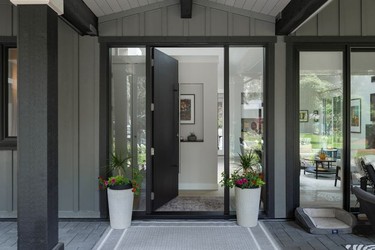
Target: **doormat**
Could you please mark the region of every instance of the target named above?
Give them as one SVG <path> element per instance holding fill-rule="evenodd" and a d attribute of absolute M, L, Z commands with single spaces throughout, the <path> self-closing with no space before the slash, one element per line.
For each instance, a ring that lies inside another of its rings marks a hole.
<path fill-rule="evenodd" d="M 223 211 L 224 209 L 224 198 L 222 197 L 208 197 L 202 196 L 198 197 L 192 196 L 178 196 L 164 205 L 155 211 Z"/>

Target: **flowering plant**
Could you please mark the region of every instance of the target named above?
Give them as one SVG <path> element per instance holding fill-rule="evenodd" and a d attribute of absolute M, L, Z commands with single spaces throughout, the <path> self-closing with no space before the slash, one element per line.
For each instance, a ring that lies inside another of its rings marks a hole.
<path fill-rule="evenodd" d="M 140 195 L 140 184 L 142 181 L 143 177 L 140 170 L 136 168 L 131 169 L 128 164 L 130 157 L 124 158 L 120 155 L 112 154 L 110 163 L 108 167 L 108 172 L 112 173 L 117 171 L 117 175 L 111 176 L 106 179 L 100 176 L 98 178 L 99 184 L 99 188 L 102 189 L 112 188 L 115 189 L 119 187 L 129 188 L 131 187 L 135 195 Z M 127 175 L 127 170 L 132 171 L 131 176 Z"/>
<path fill-rule="evenodd" d="M 223 178 L 220 182 L 222 186 L 230 187 L 231 188 L 235 186 L 243 189 L 247 189 L 260 187 L 265 184 L 263 174 L 254 167 L 259 163 L 259 156 L 255 151 L 251 150 L 247 153 L 243 154 L 239 154 L 240 158 L 240 163 L 241 167 L 237 169 L 229 176 L 222 173 Z"/>

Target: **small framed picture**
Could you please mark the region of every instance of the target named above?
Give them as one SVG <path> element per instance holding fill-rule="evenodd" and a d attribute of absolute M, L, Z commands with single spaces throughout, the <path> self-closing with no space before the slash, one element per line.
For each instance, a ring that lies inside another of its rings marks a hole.
<path fill-rule="evenodd" d="M 308 122 L 309 120 L 309 115 L 308 110 L 300 110 L 299 117 L 299 121 L 302 122 Z"/>
<path fill-rule="evenodd" d="M 193 94 L 181 94 L 180 97 L 180 123 L 183 124 L 194 124 L 195 122 L 195 95 Z"/>
<path fill-rule="evenodd" d="M 350 118 L 351 132 L 354 133 L 361 133 L 361 99 L 357 98 L 358 99 L 351 99 Z"/>

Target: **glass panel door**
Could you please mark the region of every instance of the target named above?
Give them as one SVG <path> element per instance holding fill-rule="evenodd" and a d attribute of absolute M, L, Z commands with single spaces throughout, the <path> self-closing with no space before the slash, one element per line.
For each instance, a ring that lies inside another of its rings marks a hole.
<path fill-rule="evenodd" d="M 365 179 L 366 174 L 361 164 L 361 160 L 363 159 L 365 163 L 371 163 L 374 167 L 375 161 L 375 48 L 371 49 L 353 49 L 351 53 L 351 84 L 350 117 L 350 149 L 350 178 L 351 186 L 359 186 L 371 192 L 374 192 L 373 188 Z M 350 208 L 358 208 L 359 206 L 354 195 L 350 193 Z"/>
<path fill-rule="evenodd" d="M 263 122 L 264 112 L 263 108 L 264 78 L 264 57 L 265 49 L 262 47 L 229 47 L 229 74 L 230 96 L 229 104 L 230 128 L 230 173 L 233 173 L 239 166 L 239 154 L 243 154 L 252 150 L 258 154 L 261 162 L 256 167 L 258 171 L 264 173 L 265 169 L 262 161 L 263 147 L 263 139 L 264 129 Z M 230 210 L 235 211 L 235 196 L 233 187 L 230 191 Z M 265 195 L 264 195 L 266 186 L 262 186 L 262 197 L 260 206 L 260 210 L 264 210 Z"/>
<path fill-rule="evenodd" d="M 146 180 L 145 178 L 146 164 L 146 83 L 145 48 L 112 48 L 110 51 L 110 62 L 112 79 L 111 80 L 111 119 L 110 154 L 114 153 L 122 157 L 128 158 L 128 162 L 134 171 L 139 171 L 143 176 L 143 180 L 141 184 L 141 194 L 134 197 L 134 210 L 145 210 Z M 131 175 L 131 173 L 126 174 Z"/>
<path fill-rule="evenodd" d="M 343 56 L 342 52 L 334 52 L 304 51 L 299 54 L 300 58 L 299 71 L 299 94 L 300 98 L 299 105 L 299 122 L 300 141 L 299 145 L 300 157 L 300 207 L 343 207 L 343 201 L 342 203 L 343 186 L 341 181 L 344 165 L 341 159 L 343 144 L 343 132 L 342 134 L 343 116 L 342 110 L 343 104 Z"/>

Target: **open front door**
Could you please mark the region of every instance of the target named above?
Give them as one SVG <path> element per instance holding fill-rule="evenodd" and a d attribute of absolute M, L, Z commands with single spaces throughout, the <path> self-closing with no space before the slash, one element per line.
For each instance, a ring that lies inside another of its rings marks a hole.
<path fill-rule="evenodd" d="M 153 191 L 154 195 L 152 205 L 153 212 L 154 211 L 178 195 L 179 150 L 179 111 L 178 68 L 178 61 L 154 48 L 153 53 L 153 101 L 154 105 L 153 120 L 153 146 L 154 150 L 153 163 Z"/>

